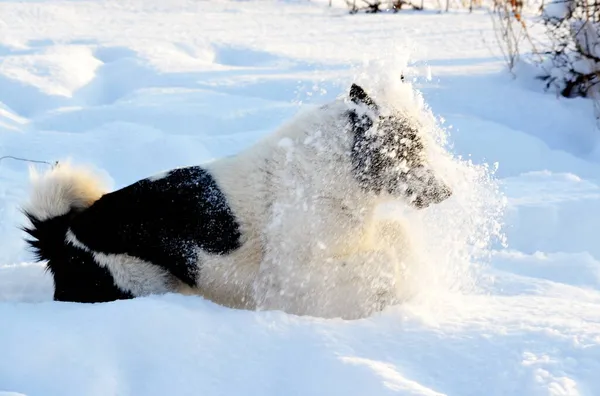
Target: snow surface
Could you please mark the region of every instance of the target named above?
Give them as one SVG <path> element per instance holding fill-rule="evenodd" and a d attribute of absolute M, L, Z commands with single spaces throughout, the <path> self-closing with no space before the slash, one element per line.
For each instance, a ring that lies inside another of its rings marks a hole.
<path fill-rule="evenodd" d="M 461 210 L 446 216 L 429 216 L 430 243 L 422 248 L 436 257 L 419 276 L 423 297 L 365 319 L 348 321 L 226 309 L 197 297 L 169 295 L 92 305 L 52 302 L 52 280 L 24 249 L 18 207 L 27 193 L 27 164 L 9 159 L 0 161 L 0 396 L 131 395 L 600 395 L 600 248 L 597 221 L 600 216 L 600 152 L 591 103 L 578 99 L 564 100 L 545 93 L 528 75 L 515 80 L 503 71 L 500 51 L 495 51 L 489 16 L 483 12 L 442 14 L 410 12 L 382 15 L 347 15 L 343 8 L 294 1 L 189 1 L 185 0 L 7 1 L 0 1 L 0 154 L 50 161 L 66 158 L 96 166 L 118 187 L 176 166 L 195 164 L 238 152 L 277 127 L 302 106 L 323 103 L 344 92 L 355 77 L 378 79 L 368 64 L 379 60 L 390 77 L 405 72 L 448 133 L 449 153 L 495 169 L 492 180 L 461 184 L 458 192 L 467 197 Z M 497 196 L 484 196 L 496 186 L 505 195 L 503 229 L 506 244 L 487 239 L 496 231 Z M 440 273 L 462 278 L 466 266 L 477 274 L 472 287 L 455 289 L 436 281 Z M 489 253 L 474 257 L 467 245 Z M 462 229 L 473 237 L 467 243 Z"/>

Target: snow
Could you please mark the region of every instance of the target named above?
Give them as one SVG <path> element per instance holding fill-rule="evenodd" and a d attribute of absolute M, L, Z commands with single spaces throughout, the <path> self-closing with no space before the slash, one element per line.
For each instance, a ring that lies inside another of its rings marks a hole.
<path fill-rule="evenodd" d="M 572 11 L 574 4 L 569 0 L 556 0 L 548 3 L 544 6 L 543 13 L 544 18 L 550 20 L 561 21 L 565 19 Z"/>
<path fill-rule="evenodd" d="M 494 35 L 486 12 L 444 14 L 411 12 L 380 15 L 347 15 L 342 7 L 326 8 L 327 2 L 146 0 L 0 1 L 0 154 L 50 161 L 67 158 L 90 165 L 105 175 L 115 188 L 169 169 L 234 154 L 272 131 L 304 106 L 323 104 L 346 90 L 352 80 L 393 80 L 403 73 L 423 95 L 406 99 L 408 104 L 426 103 L 445 131 L 451 157 L 438 153 L 457 185 L 454 203 L 419 214 L 396 213 L 418 223 L 423 265 L 414 275 L 416 287 L 422 290 L 420 297 L 365 319 L 349 321 L 227 309 L 197 297 L 168 295 L 94 305 L 53 303 L 51 279 L 23 247 L 19 206 L 27 194 L 27 164 L 10 159 L 0 159 L 0 395 L 262 395 L 596 395 L 600 393 L 600 256 L 596 219 L 600 217 L 600 146 L 590 101 L 560 99 L 547 93 L 531 78 L 512 79 L 503 69 L 501 53 L 490 48 Z M 505 242 L 495 238 L 501 219 Z"/>

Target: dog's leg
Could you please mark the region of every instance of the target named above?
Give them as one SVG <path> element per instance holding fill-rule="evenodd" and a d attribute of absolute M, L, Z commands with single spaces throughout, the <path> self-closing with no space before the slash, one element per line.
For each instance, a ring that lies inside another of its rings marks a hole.
<path fill-rule="evenodd" d="M 397 284 L 400 273 L 397 258 L 393 249 L 383 249 L 379 250 L 368 250 L 357 252 L 352 255 L 328 260 L 327 265 L 331 272 L 329 281 L 324 289 L 327 294 L 323 296 L 319 308 L 324 312 L 324 316 L 340 316 L 345 319 L 354 319 L 368 316 L 396 303 L 397 299 Z"/>
<path fill-rule="evenodd" d="M 423 257 L 420 257 L 417 242 L 408 231 L 410 227 L 402 220 L 381 220 L 377 223 L 375 236 L 376 249 L 389 250 L 394 259 L 393 263 L 394 267 L 395 291 L 397 302 L 401 302 L 411 298 L 418 292 L 417 286 L 414 282 L 415 276 L 419 276 L 420 261 Z"/>
<path fill-rule="evenodd" d="M 290 254 L 284 257 L 278 249 L 278 256 L 267 257 L 261 268 L 256 286 L 259 309 L 280 310 L 293 314 L 323 317 L 340 317 L 346 319 L 354 319 L 367 316 L 397 302 L 402 278 L 403 263 L 397 254 L 397 250 L 388 246 L 382 246 L 372 250 L 355 251 L 345 256 L 328 257 L 299 249 L 290 250 Z"/>
<path fill-rule="evenodd" d="M 413 247 L 413 243 L 406 231 L 406 224 L 400 221 L 387 220 L 375 222 L 372 226 L 372 232 L 365 235 L 364 248 L 343 256 L 328 260 L 326 268 L 329 268 L 332 281 L 324 289 L 329 291 L 329 295 L 324 298 L 320 306 L 322 310 L 343 313 L 343 317 L 347 318 L 364 317 L 379 311 L 388 306 L 400 303 L 413 296 L 416 291 L 410 281 L 411 272 L 417 264 L 417 253 Z"/>

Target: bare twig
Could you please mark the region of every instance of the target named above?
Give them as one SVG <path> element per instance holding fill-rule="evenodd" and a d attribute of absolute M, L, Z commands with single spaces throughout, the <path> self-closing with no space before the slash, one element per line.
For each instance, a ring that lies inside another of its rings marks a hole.
<path fill-rule="evenodd" d="M 58 162 L 55 162 L 54 164 L 47 161 L 29 159 L 7 155 L 5 156 L 0 157 L 0 162 L 5 159 L 11 159 L 25 162 L 46 164 L 51 166 L 55 166 Z"/>

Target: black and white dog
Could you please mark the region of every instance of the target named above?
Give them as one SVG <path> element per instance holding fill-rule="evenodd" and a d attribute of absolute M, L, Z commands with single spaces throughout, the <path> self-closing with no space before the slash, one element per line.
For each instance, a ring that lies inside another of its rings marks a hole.
<path fill-rule="evenodd" d="M 31 237 L 28 242 L 54 278 L 54 300 L 78 302 L 103 302 L 169 292 L 201 295 L 224 306 L 249 309 L 280 309 L 290 313 L 349 318 L 361 317 L 396 301 L 401 285 L 402 267 L 410 249 L 404 238 L 405 229 L 398 223 L 376 221 L 373 215 L 376 206 L 383 201 L 402 199 L 419 209 L 451 197 L 451 190 L 430 170 L 419 126 L 396 109 L 385 111 L 358 85 L 353 84 L 348 95 L 322 107 L 300 114 L 273 134 L 242 153 L 201 166 L 178 168 L 142 180 L 114 192 L 107 192 L 98 178 L 85 169 L 62 164 L 43 174 L 32 173 L 32 195 L 23 210 L 30 223 L 23 228 Z"/>

